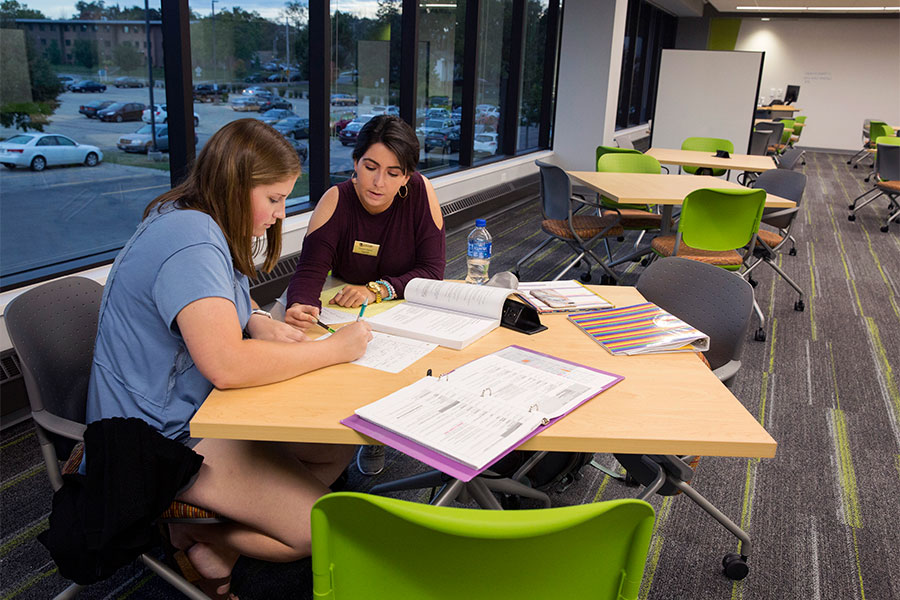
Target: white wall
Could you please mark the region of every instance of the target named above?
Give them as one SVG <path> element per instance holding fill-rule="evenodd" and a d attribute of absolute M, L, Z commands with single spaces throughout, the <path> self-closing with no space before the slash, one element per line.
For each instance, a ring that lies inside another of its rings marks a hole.
<path fill-rule="evenodd" d="M 797 19 L 777 18 L 767 22 L 745 17 L 742 22 L 735 50 L 761 50 L 766 52 L 760 93 L 766 96 L 771 88 L 784 88 L 789 84 L 799 84 L 801 88 L 797 105 L 808 118 L 799 145 L 805 147 L 856 150 L 860 148 L 862 123 L 865 118 L 882 119 L 895 126 L 900 124 L 900 28 L 897 19 Z"/>
<path fill-rule="evenodd" d="M 558 79 L 556 116 L 553 147 L 557 164 L 567 169 L 582 170 L 595 170 L 595 151 L 598 144 L 613 145 L 620 73 L 621 68 L 627 0 L 566 0 L 564 7 L 561 54 Z"/>

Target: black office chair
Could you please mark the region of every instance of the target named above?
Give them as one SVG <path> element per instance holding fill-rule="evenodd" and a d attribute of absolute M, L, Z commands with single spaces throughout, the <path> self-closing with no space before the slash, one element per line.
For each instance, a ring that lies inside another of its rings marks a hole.
<path fill-rule="evenodd" d="M 757 234 L 757 241 L 752 255 L 757 259 L 741 274 L 754 288 L 757 284 L 750 274 L 760 264 L 767 264 L 798 293 L 799 297 L 794 306 L 795 310 L 804 311 L 803 290 L 776 264 L 778 254 L 789 240 L 791 241 L 790 255 L 796 255 L 795 241 L 790 232 L 799 210 L 807 179 L 805 174 L 789 170 L 777 169 L 762 173 L 754 184 L 754 188 L 764 189 L 770 194 L 794 201 L 798 206 L 783 209 L 773 208 L 763 210 L 762 224 L 773 227 L 778 231 L 772 231 L 761 227 Z"/>
<path fill-rule="evenodd" d="M 540 170 L 541 188 L 541 198 L 543 217 L 541 228 L 549 237 L 519 260 L 512 273 L 519 277 L 521 265 L 553 240 L 559 240 L 567 244 L 576 255 L 564 269 L 555 276 L 554 281 L 562 278 L 567 272 L 584 261 L 588 263 L 587 270 L 580 277 L 582 281 L 587 282 L 591 280 L 589 258 L 594 260 L 605 273 L 600 282 L 618 282 L 618 275 L 601 259 L 593 252 L 593 246 L 602 238 L 606 243 L 608 257 L 611 257 L 607 238 L 623 236 L 624 232 L 617 209 L 607 207 L 608 214 L 601 216 L 595 214 L 577 214 L 579 209 L 586 207 L 597 209 L 604 208 L 598 203 L 573 195 L 571 182 L 567 173 L 560 167 L 539 160 L 535 161 Z"/>
<path fill-rule="evenodd" d="M 676 257 L 668 257 L 653 262 L 639 277 L 636 287 L 645 298 L 708 335 L 711 345 L 704 355 L 710 367 L 720 380 L 729 385 L 740 368 L 740 355 L 749 328 L 753 303 L 753 290 L 747 282 L 716 266 Z M 615 454 L 616 458 L 630 477 L 646 487 L 637 498 L 646 499 L 654 494 L 673 495 L 682 492 L 733 534 L 741 540 L 741 554 L 729 553 L 723 559 L 724 574 L 731 579 L 743 579 L 750 572 L 746 561 L 750 553 L 750 536 L 689 485 L 698 457 L 686 457 L 671 455 Z"/>
<path fill-rule="evenodd" d="M 773 133 L 771 130 L 765 129 L 754 130 L 751 134 L 749 153 L 751 155 L 766 156 Z M 758 174 L 746 171 L 739 174 L 736 178 L 737 182 L 748 187 L 756 178 Z"/>
<path fill-rule="evenodd" d="M 87 394 L 103 287 L 95 281 L 82 277 L 67 277 L 40 285 L 20 295 L 7 305 L 4 316 L 5 324 L 14 348 L 20 360 L 36 433 L 53 491 L 59 490 L 63 484 L 62 474 L 75 473 L 81 461 L 83 435 L 86 429 L 85 420 Z M 186 596 L 194 600 L 208 600 L 206 595 L 161 561 L 146 553 L 140 556 L 143 563 Z M 174 502 L 169 511 L 173 521 L 187 514 L 198 515 L 188 520 L 197 523 L 223 522 L 216 515 L 184 503 Z M 74 583 L 56 598 L 72 598 L 83 586 Z M 61 469 L 59 457 L 70 457 Z"/>

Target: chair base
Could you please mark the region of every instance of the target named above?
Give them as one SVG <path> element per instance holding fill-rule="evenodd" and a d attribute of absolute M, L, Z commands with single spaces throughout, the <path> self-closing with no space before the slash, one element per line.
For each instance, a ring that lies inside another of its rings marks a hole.
<path fill-rule="evenodd" d="M 436 470 L 432 470 L 417 475 L 377 485 L 371 488 L 370 492 L 376 494 L 397 491 L 402 491 L 434 487 L 442 487 L 430 504 L 437 506 L 447 506 L 454 501 L 466 502 L 470 499 L 474 500 L 481 508 L 497 510 L 504 509 L 492 492 L 523 496 L 541 501 L 546 509 L 552 505 L 548 495 L 511 478 L 477 477 L 466 483 Z M 496 475 L 489 471 L 485 471 L 484 475 Z"/>

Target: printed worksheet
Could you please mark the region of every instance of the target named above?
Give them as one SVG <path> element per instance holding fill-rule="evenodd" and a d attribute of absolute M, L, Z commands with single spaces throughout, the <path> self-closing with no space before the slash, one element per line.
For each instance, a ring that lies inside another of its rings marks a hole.
<path fill-rule="evenodd" d="M 398 373 L 429 353 L 436 348 L 437 344 L 420 341 L 377 332 L 373 332 L 373 338 L 370 342 L 364 356 L 351 363 L 391 373 Z"/>

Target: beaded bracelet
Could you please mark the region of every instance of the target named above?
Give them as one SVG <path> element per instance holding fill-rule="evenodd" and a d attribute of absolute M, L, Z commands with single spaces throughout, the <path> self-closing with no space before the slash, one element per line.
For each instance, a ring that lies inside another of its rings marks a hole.
<path fill-rule="evenodd" d="M 382 300 L 387 301 L 394 299 L 396 296 L 395 290 L 391 284 L 384 280 L 376 280 L 376 283 L 384 286 L 388 290 L 388 295 Z"/>

